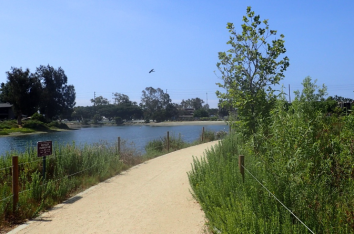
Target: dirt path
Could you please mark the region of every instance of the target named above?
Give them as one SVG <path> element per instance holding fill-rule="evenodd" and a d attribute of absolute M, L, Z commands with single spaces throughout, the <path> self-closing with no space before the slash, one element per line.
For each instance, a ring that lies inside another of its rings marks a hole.
<path fill-rule="evenodd" d="M 205 149 L 209 148 L 217 142 L 212 142 L 184 149 L 159 157 L 137 166 L 124 173 L 97 185 L 55 207 L 50 211 L 43 214 L 36 220 L 31 221 L 14 229 L 11 233 L 81 233 L 127 233 L 131 234 L 164 233 L 204 233 L 204 214 L 199 205 L 192 197 L 186 172 L 191 171 L 192 156 L 202 156 Z"/>

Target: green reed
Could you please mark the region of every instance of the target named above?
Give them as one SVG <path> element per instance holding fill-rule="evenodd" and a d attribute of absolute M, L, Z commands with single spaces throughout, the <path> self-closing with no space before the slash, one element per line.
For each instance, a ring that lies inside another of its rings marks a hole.
<path fill-rule="evenodd" d="M 249 138 L 241 134 L 239 129 L 225 139 L 217 146 L 206 152 L 205 157 L 201 159 L 194 159 L 193 170 L 188 174 L 194 195 L 201 205 L 206 215 L 211 232 L 216 233 L 310 233 L 307 229 L 263 188 L 251 175 L 245 172 L 245 180 L 243 184 L 238 163 L 238 155 L 245 155 L 245 167 L 301 220 L 315 233 L 354 233 L 354 116 L 330 116 L 317 111 L 304 111 L 310 103 L 294 102 L 292 106 L 285 108 L 285 103 L 280 99 L 278 105 L 272 113 L 270 124 L 264 125 L 260 124 L 257 134 Z"/>

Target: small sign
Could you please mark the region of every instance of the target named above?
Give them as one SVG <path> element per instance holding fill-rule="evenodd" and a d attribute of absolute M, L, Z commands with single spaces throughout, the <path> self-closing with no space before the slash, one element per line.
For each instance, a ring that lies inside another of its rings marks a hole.
<path fill-rule="evenodd" d="M 40 142 L 37 142 L 37 151 L 38 157 L 43 157 L 45 156 L 52 155 L 52 141 L 44 141 Z"/>

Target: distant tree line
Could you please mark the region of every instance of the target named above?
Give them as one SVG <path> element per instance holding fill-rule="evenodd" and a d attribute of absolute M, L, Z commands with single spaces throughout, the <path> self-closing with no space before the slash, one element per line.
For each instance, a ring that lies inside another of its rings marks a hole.
<path fill-rule="evenodd" d="M 169 94 L 164 92 L 161 88 L 148 87 L 143 90 L 140 103 L 135 102 L 130 100 L 129 96 L 121 93 L 114 93 L 113 104 L 107 98 L 100 96 L 91 99 L 92 106 L 79 106 L 75 107 L 75 101 L 76 95 L 74 86 L 68 84 L 68 79 L 63 69 L 60 67 L 56 69 L 49 65 L 46 66 L 40 65 L 33 74 L 27 69 L 17 68 L 13 67 L 6 72 L 7 78 L 7 82 L 1 83 L 0 96 L 0 102 L 7 102 L 13 105 L 13 109 L 20 126 L 22 124 L 21 120 L 25 116 L 29 117 L 40 112 L 48 122 L 52 120 L 71 119 L 81 121 L 92 120 L 96 122 L 100 121 L 104 117 L 110 120 L 114 120 L 118 123 L 122 123 L 122 120 L 143 119 L 147 122 L 151 120 L 158 122 L 169 120 L 176 120 L 191 117 L 200 118 L 212 116 L 224 116 L 228 115 L 229 111 L 226 107 L 215 108 L 211 108 L 199 97 L 188 99 L 182 99 L 181 103 L 173 103 Z"/>
<path fill-rule="evenodd" d="M 180 104 L 176 103 L 172 103 L 171 99 L 168 93 L 166 93 L 160 88 L 147 87 L 142 92 L 141 101 L 139 104 L 130 100 L 128 95 L 120 93 L 113 93 L 113 104 L 107 98 L 100 96 L 91 99 L 92 106 L 81 106 L 75 107 L 71 117 L 72 119 L 80 121 L 85 120 L 92 120 L 95 122 L 101 121 L 103 116 L 110 120 L 114 120 L 118 123 L 122 123 L 122 120 L 143 119 L 147 122 L 151 120 L 158 122 L 169 120 L 177 120 L 184 116 L 190 116 L 192 112 L 195 118 L 223 115 L 222 116 L 228 115 L 228 111 L 223 111 L 220 109 L 214 108 L 210 109 L 208 105 L 203 105 L 204 101 L 198 97 L 190 99 L 182 100 Z"/>
<path fill-rule="evenodd" d="M 1 84 L 0 102 L 7 102 L 13 105 L 14 111 L 18 121 L 18 124 L 21 125 L 21 120 L 24 115 L 29 116 L 39 112 L 48 120 L 70 117 L 76 103 L 75 102 L 76 95 L 74 86 L 67 84 L 68 79 L 63 69 L 60 67 L 56 69 L 49 65 L 45 66 L 42 65 L 37 68 L 35 72 L 31 73 L 29 69 L 25 69 L 12 67 L 7 73 L 7 81 Z"/>

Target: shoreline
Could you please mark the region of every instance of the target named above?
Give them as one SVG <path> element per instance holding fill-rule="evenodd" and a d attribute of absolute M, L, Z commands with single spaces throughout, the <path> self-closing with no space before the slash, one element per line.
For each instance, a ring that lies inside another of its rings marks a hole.
<path fill-rule="evenodd" d="M 229 124 L 225 121 L 177 121 L 173 122 L 171 121 L 168 121 L 164 122 L 157 122 L 159 123 L 153 122 L 148 123 L 140 122 L 127 122 L 119 126 L 135 126 L 133 125 L 140 126 L 150 126 L 154 127 L 165 126 L 191 126 L 196 125 L 200 126 L 207 125 L 227 125 Z M 20 136 L 38 134 L 43 134 L 53 132 L 69 131 L 74 130 L 78 130 L 83 127 L 104 126 L 118 126 L 114 124 L 89 125 L 84 125 L 72 123 L 67 123 L 68 129 L 58 129 L 46 131 L 36 131 L 28 133 L 16 132 L 12 132 L 7 135 L 0 135 L 0 138 L 5 137 L 9 137 Z"/>
<path fill-rule="evenodd" d="M 196 125 L 200 126 L 205 125 L 227 125 L 229 124 L 225 121 L 168 121 L 164 122 L 157 122 L 159 123 L 153 122 L 148 123 L 142 122 L 126 122 L 123 124 L 118 126 L 131 126 L 137 125 L 142 126 L 142 125 L 149 126 L 191 126 Z M 116 126 L 118 125 L 112 124 L 92 125 L 85 125 L 70 123 L 67 124 L 70 129 L 77 129 L 82 127 L 99 126 Z"/>

